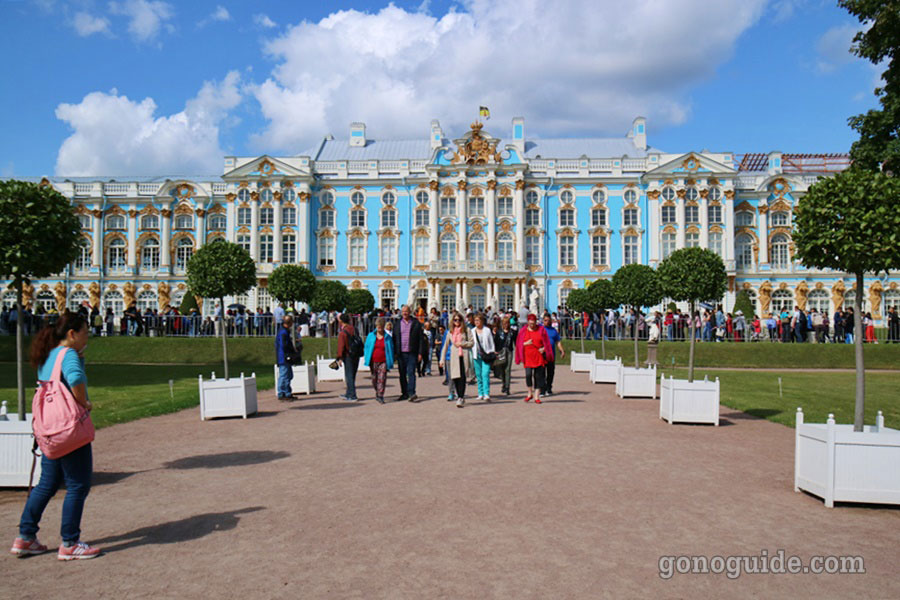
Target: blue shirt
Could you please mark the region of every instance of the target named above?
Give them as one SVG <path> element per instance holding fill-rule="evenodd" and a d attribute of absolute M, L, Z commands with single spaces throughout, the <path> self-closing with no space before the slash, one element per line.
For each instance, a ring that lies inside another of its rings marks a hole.
<path fill-rule="evenodd" d="M 84 384 L 87 388 L 87 379 L 83 360 L 74 349 L 68 348 L 61 367 L 63 382 L 71 389 L 80 384 Z M 52 350 L 45 361 L 38 370 L 37 375 L 38 380 L 43 381 L 49 381 L 51 378 L 56 359 L 63 347 L 57 347 Z"/>
<path fill-rule="evenodd" d="M 554 355 L 554 362 L 557 351 L 557 345 L 560 341 L 561 337 L 558 331 L 554 327 L 550 326 L 551 327 L 544 327 L 545 331 L 546 331 L 552 347 Z"/>

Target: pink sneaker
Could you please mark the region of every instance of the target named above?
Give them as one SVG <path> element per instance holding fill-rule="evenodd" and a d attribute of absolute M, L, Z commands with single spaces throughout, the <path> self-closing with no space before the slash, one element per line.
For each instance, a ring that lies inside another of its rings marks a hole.
<path fill-rule="evenodd" d="M 89 545 L 80 541 L 71 546 L 66 548 L 64 545 L 60 545 L 58 552 L 58 560 L 70 560 L 89 559 L 94 558 L 100 555 L 101 551 L 99 548 L 90 547 Z"/>
<path fill-rule="evenodd" d="M 44 553 L 48 550 L 47 546 L 43 545 L 37 540 L 27 541 L 18 536 L 9 552 L 19 557 L 22 557 L 32 555 L 38 555 Z"/>

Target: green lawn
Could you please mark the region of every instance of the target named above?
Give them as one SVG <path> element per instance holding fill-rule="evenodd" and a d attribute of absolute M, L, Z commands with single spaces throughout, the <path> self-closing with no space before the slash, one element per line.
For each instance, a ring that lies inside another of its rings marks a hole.
<path fill-rule="evenodd" d="M 697 369 L 694 377 L 701 379 L 705 376 L 712 380 L 718 377 L 721 384 L 721 404 L 778 423 L 794 427 L 796 407 L 802 407 L 805 419 L 810 422 L 825 422 L 829 413 L 833 413 L 838 423 L 854 423 L 855 373 L 801 373 L 762 371 L 705 371 Z M 900 373 L 866 373 L 866 401 L 865 424 L 874 424 L 878 409 L 884 413 L 886 427 L 900 428 Z M 663 369 L 663 375 L 687 378 L 686 369 Z M 779 377 L 781 381 L 781 393 L 779 393 Z"/>

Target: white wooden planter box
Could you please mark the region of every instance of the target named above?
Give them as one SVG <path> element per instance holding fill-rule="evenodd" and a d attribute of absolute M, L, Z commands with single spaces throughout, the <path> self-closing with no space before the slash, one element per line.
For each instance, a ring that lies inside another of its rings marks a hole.
<path fill-rule="evenodd" d="M 643 397 L 656 398 L 656 367 L 644 368 L 637 368 L 620 366 L 618 376 L 616 383 L 616 394 L 622 397 Z"/>
<path fill-rule="evenodd" d="M 570 353 L 570 368 L 572 372 L 590 372 L 591 370 L 592 364 L 596 357 L 596 352 L 593 351 L 589 353 L 580 353 L 574 352 Z"/>
<path fill-rule="evenodd" d="M 671 377 L 667 380 L 663 375 L 660 384 L 660 418 L 671 423 L 679 422 L 686 423 L 707 423 L 719 426 L 719 408 L 720 386 L 718 377 L 713 383 L 707 380 L 690 382 Z"/>
<path fill-rule="evenodd" d="M 621 358 L 617 357 L 611 360 L 596 359 L 592 361 L 590 376 L 591 383 L 616 383 L 619 376 L 619 371 L 622 366 Z"/>
<path fill-rule="evenodd" d="M 199 382 L 201 420 L 220 417 L 230 417 L 239 416 L 245 418 L 257 412 L 257 386 L 255 372 L 248 378 L 242 373 L 239 378 L 223 379 L 216 379 L 214 372 L 212 378 L 206 381 L 200 374 Z"/>
<path fill-rule="evenodd" d="M 835 501 L 871 503 L 900 504 L 900 430 L 885 428 L 883 415 L 879 410 L 875 426 L 865 426 L 863 432 L 855 432 L 852 425 L 837 425 L 831 413 L 826 423 L 804 423 L 802 410 L 798 408 L 796 419 L 795 442 L 795 491 L 804 490 L 822 498 L 826 507 L 833 507 Z"/>
<path fill-rule="evenodd" d="M 24 421 L 19 421 L 17 415 L 13 414 L 8 415 L 8 420 L 0 422 L 0 487 L 28 487 L 33 456 L 31 451 L 33 446 L 32 417 L 31 413 L 26 413 Z M 39 456 L 35 465 L 34 482 L 35 486 L 40 479 L 41 467 L 41 461 Z"/>
<path fill-rule="evenodd" d="M 344 369 L 342 364 L 338 369 L 332 369 L 328 366 L 336 359 L 317 356 L 316 363 L 317 380 L 321 382 L 326 381 L 344 381 Z M 359 360 L 358 372 L 365 369 L 363 356 Z"/>
<path fill-rule="evenodd" d="M 310 394 L 315 393 L 316 367 L 312 364 L 308 362 L 302 365 L 296 365 L 292 367 L 293 373 L 293 378 L 291 381 L 291 390 L 292 394 Z M 274 365 L 274 372 L 276 384 L 277 385 L 279 374 L 279 369 L 278 365 Z"/>

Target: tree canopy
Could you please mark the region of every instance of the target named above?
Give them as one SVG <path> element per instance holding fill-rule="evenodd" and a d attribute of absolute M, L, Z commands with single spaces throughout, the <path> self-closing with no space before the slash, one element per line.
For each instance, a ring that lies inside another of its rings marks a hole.
<path fill-rule="evenodd" d="M 187 266 L 187 284 L 189 289 L 205 298 L 221 298 L 243 293 L 256 285 L 256 265 L 248 252 L 237 244 L 224 241 L 203 245 L 189 260 Z"/>
<path fill-rule="evenodd" d="M 319 280 L 316 285 L 310 304 L 312 309 L 318 311 L 340 311 L 346 308 L 348 300 L 348 291 L 345 285 L 339 281 L 331 280 Z"/>
<path fill-rule="evenodd" d="M 656 305 L 661 299 L 662 295 L 656 271 L 647 265 L 635 263 L 621 267 L 612 278 L 616 299 L 623 304 L 633 307 L 644 307 Z"/>
<path fill-rule="evenodd" d="M 354 314 L 363 314 L 372 311 L 375 305 L 375 298 L 367 288 L 350 290 L 347 297 L 346 308 L 349 313 Z"/>
<path fill-rule="evenodd" d="M 268 290 L 270 295 L 280 302 L 290 305 L 300 302 L 310 303 L 316 287 L 316 279 L 312 272 L 307 268 L 299 265 L 285 264 L 274 269 L 268 281 Z"/>
<path fill-rule="evenodd" d="M 694 247 L 676 250 L 659 265 L 657 273 L 662 293 L 676 301 L 686 301 L 719 300 L 723 297 L 727 287 L 727 273 L 721 257 L 711 250 Z"/>

